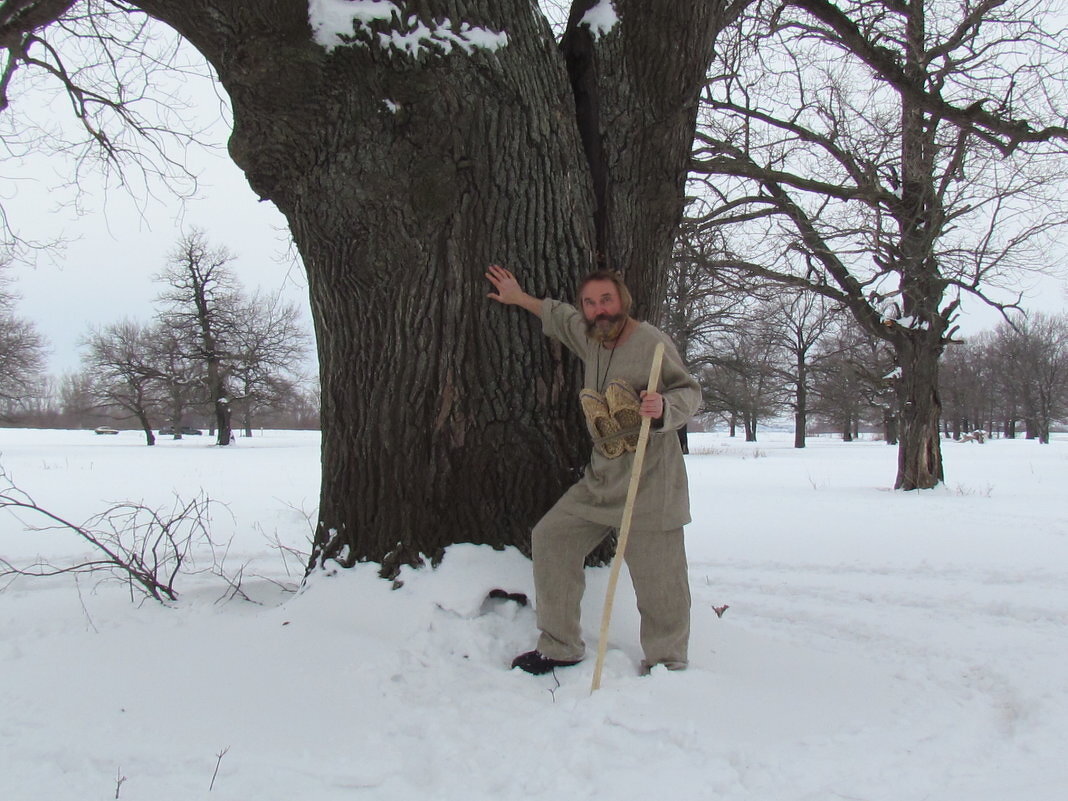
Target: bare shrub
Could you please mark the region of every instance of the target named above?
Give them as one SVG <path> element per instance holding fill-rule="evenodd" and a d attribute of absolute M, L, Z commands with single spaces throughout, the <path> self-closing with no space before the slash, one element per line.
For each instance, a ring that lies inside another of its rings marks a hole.
<path fill-rule="evenodd" d="M 0 576 L 51 576 L 72 573 L 100 573 L 128 584 L 132 593 L 136 592 L 161 602 L 177 600 L 178 594 L 174 583 L 185 565 L 192 562 L 192 551 L 195 545 L 205 543 L 213 546 L 209 533 L 211 501 L 202 494 L 188 501 L 177 498 L 170 509 L 152 508 L 141 503 L 125 501 L 117 504 L 81 523 L 72 522 L 38 504 L 29 494 L 15 486 L 6 471 L 0 466 L 0 508 L 9 510 L 21 520 L 28 531 L 38 533 L 61 531 L 72 533 L 90 547 L 93 557 L 67 565 L 55 565 L 40 559 L 30 565 L 18 566 L 0 558 Z M 223 576 L 216 563 L 211 572 Z"/>

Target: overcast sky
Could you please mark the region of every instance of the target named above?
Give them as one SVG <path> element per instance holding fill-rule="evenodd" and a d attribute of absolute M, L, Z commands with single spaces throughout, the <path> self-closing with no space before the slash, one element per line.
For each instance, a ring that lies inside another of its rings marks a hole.
<path fill-rule="evenodd" d="M 193 226 L 203 229 L 213 245 L 224 245 L 237 256 L 230 266 L 247 290 L 283 291 L 286 298 L 300 304 L 310 329 L 306 284 L 301 267 L 293 265 L 284 218 L 271 203 L 260 203 L 238 168 L 225 154 L 191 153 L 191 161 L 202 179 L 197 198 L 184 202 L 163 195 L 146 203 L 143 215 L 134 200 L 120 188 L 104 194 L 98 186 L 85 199 L 87 206 L 81 215 L 68 208 L 57 208 L 48 191 L 54 179 L 48 163 L 38 164 L 38 181 L 19 181 L 17 222 L 23 232 L 43 239 L 62 236 L 70 241 L 55 253 L 40 255 L 34 267 L 19 265 L 11 271 L 16 280 L 12 288 L 22 297 L 17 306 L 20 315 L 32 320 L 51 343 L 50 372 L 56 375 L 79 368 L 78 342 L 91 325 L 105 325 L 127 317 L 148 321 L 153 315 L 153 301 L 163 287 L 152 278 L 162 271 L 179 237 Z"/>
<path fill-rule="evenodd" d="M 112 186 L 93 168 L 80 169 L 79 194 L 63 186 L 71 181 L 76 161 L 53 152 L 18 158 L 9 151 L 0 163 L 0 198 L 12 226 L 26 239 L 47 240 L 63 238 L 64 246 L 39 253 L 33 265 L 16 263 L 9 272 L 20 316 L 32 320 L 51 345 L 49 372 L 56 376 L 80 368 L 79 341 L 89 328 L 128 318 L 149 322 L 153 315 L 153 301 L 163 288 L 153 277 L 162 272 L 179 238 L 194 226 L 203 230 L 212 244 L 224 246 L 237 256 L 230 266 L 246 290 L 283 291 L 285 298 L 299 304 L 310 331 L 312 327 L 303 269 L 296 264 L 284 218 L 272 204 L 260 202 L 224 149 L 230 129 L 229 111 L 216 92 L 199 55 L 186 45 L 180 58 L 202 74 L 199 78 L 188 72 L 173 76 L 174 86 L 165 89 L 187 99 L 188 109 L 176 100 L 174 106 L 181 118 L 210 148 L 190 145 L 184 155 L 188 169 L 199 177 L 198 191 L 190 200 L 181 200 L 159 183 L 142 181 L 135 170 L 129 170 L 129 188 Z M 16 86 L 12 94 L 16 125 L 44 127 L 71 123 L 69 104 L 61 97 Z M 153 76 L 154 90 L 171 77 Z M 164 40 L 174 41 L 174 33 L 163 31 Z"/>

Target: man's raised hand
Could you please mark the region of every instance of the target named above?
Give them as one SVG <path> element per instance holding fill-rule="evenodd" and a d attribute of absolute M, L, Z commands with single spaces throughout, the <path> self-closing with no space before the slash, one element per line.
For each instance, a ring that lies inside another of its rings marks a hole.
<path fill-rule="evenodd" d="M 496 293 L 489 293 L 487 297 L 503 304 L 512 305 L 518 305 L 539 317 L 542 311 L 543 301 L 528 294 L 521 288 L 512 273 L 499 265 L 490 265 L 485 275 L 496 289 Z"/>
<path fill-rule="evenodd" d="M 493 285 L 497 292 L 486 295 L 491 299 L 507 305 L 514 305 L 519 304 L 525 294 L 512 273 L 499 265 L 490 265 L 485 276 Z"/>

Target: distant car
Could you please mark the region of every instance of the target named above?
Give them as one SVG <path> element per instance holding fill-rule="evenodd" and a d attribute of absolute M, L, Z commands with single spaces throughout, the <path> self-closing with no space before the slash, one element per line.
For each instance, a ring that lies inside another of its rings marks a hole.
<path fill-rule="evenodd" d="M 203 433 L 201 430 L 187 426 L 183 426 L 179 429 L 182 435 L 202 435 Z M 162 436 L 171 435 L 175 433 L 173 427 L 165 427 L 158 430 L 158 434 Z"/>
<path fill-rule="evenodd" d="M 118 430 L 107 426 L 100 426 L 94 429 L 94 430 L 97 435 L 116 435 L 120 432 Z"/>

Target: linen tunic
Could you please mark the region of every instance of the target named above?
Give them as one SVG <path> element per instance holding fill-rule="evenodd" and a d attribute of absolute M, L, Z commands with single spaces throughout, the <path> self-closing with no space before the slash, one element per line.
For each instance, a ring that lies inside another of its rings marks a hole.
<path fill-rule="evenodd" d="M 699 408 L 701 397 L 699 385 L 687 372 L 674 345 L 666 335 L 650 324 L 642 322 L 623 344 L 610 351 L 587 335 L 584 316 L 572 305 L 552 299 L 544 299 L 541 320 L 546 335 L 560 342 L 584 361 L 584 386 L 602 393 L 611 379 L 624 379 L 639 393 L 646 389 L 656 344 L 663 341 L 665 348 L 658 390 L 664 397 L 664 413 L 661 426 L 654 423 L 650 433 L 632 519 L 632 527 L 637 530 L 666 531 L 679 528 L 690 522 L 688 483 L 682 451 L 677 432 Z M 564 494 L 554 508 L 609 527 L 620 527 L 635 454 L 628 451 L 613 460 L 592 448 L 591 458 L 581 479 Z"/>

